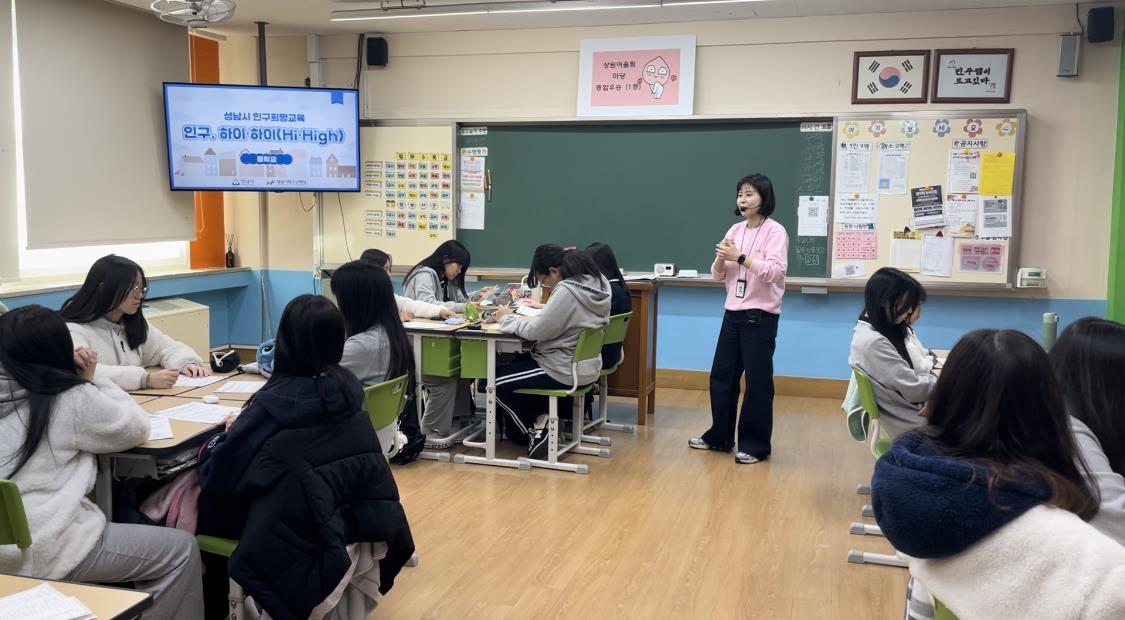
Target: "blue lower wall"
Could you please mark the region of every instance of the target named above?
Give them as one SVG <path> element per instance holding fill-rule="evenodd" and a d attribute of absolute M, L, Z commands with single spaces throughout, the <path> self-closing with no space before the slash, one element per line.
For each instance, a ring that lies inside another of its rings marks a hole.
<path fill-rule="evenodd" d="M 861 293 L 832 293 L 812 296 L 790 291 L 786 293 L 775 358 L 776 375 L 842 379 L 847 377 L 847 359 L 852 330 L 863 301 Z M 950 348 L 962 334 L 977 328 L 1016 328 L 1039 338 L 1043 312 L 1055 312 L 1062 318 L 1060 328 L 1082 316 L 1106 314 L 1105 300 L 1079 300 L 949 296 L 930 295 L 917 328 L 920 339 L 929 347 Z M 155 280 L 151 283 L 150 298 L 183 297 L 211 307 L 211 341 L 213 346 L 232 344 L 253 345 L 264 339 L 260 271 L 241 271 Z M 666 286 L 660 290 L 658 310 L 657 367 L 709 371 L 723 310 L 724 295 L 722 289 Z M 296 295 L 314 292 L 315 283 L 310 271 L 272 270 L 266 272 L 267 305 L 273 333 L 286 303 Z M 11 308 L 35 303 L 58 309 L 72 291 L 9 297 L 2 300 Z"/>

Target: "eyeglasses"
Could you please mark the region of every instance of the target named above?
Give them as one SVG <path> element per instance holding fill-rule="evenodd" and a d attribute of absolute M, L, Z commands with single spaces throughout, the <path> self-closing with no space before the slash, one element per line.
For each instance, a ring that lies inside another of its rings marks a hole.
<path fill-rule="evenodd" d="M 133 296 L 143 298 L 147 296 L 149 290 L 147 286 L 134 286 L 130 289 L 129 294 Z"/>

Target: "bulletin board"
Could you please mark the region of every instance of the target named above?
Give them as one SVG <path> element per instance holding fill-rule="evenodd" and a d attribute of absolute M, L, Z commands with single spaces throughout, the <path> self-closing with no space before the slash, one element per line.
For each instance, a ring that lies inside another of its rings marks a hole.
<path fill-rule="evenodd" d="M 322 218 L 324 265 L 336 265 L 358 258 L 364 249 L 377 248 L 391 254 L 396 266 L 411 266 L 428 255 L 443 241 L 453 239 L 456 226 L 455 178 L 457 169 L 454 153 L 454 125 L 378 124 L 365 123 L 361 129 L 362 191 L 358 193 L 323 193 Z"/>
<path fill-rule="evenodd" d="M 1021 202 L 1022 176 L 1027 115 L 1024 110 L 954 111 L 839 115 L 835 131 L 833 201 L 830 244 L 831 282 L 863 281 L 882 266 L 893 266 L 908 272 L 929 286 L 956 288 L 1010 288 L 1014 280 Z"/>

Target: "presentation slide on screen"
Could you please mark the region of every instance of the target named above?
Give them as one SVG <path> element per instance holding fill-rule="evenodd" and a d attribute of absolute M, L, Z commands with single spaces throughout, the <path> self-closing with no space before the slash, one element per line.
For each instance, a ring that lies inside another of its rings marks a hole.
<path fill-rule="evenodd" d="M 171 188 L 177 190 L 348 191 L 359 191 L 358 99 L 356 91 L 345 90 L 178 84 L 165 84 L 165 105 L 168 129 L 168 151 Z"/>

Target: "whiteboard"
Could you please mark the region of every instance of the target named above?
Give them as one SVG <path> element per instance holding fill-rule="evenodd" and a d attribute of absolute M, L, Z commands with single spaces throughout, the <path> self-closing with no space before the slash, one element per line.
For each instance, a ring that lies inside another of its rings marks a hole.
<path fill-rule="evenodd" d="M 383 125 L 362 127 L 360 136 L 362 191 L 358 193 L 327 193 L 323 195 L 323 233 L 324 263 L 328 265 L 340 264 L 358 258 L 365 249 L 378 248 L 391 255 L 396 268 L 410 266 L 427 256 L 442 242 L 454 238 L 456 201 L 455 190 L 454 125 Z"/>

